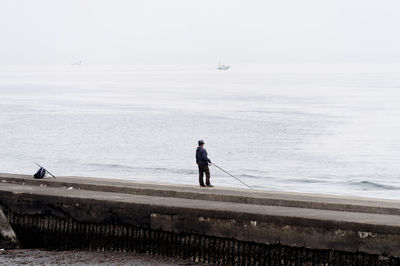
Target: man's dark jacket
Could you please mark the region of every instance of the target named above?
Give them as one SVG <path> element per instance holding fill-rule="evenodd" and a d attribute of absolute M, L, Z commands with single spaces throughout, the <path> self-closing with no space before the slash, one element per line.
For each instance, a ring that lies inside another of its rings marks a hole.
<path fill-rule="evenodd" d="M 196 161 L 198 165 L 209 165 L 207 164 L 212 162 L 211 161 L 207 156 L 207 154 L 206 150 L 202 147 L 197 147 L 196 154 Z"/>

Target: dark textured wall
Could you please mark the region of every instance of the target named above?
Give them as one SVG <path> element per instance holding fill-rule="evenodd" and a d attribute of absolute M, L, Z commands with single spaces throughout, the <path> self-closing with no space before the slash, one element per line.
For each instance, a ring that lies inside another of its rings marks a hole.
<path fill-rule="evenodd" d="M 400 265 L 400 259 L 362 253 L 353 253 L 292 247 L 280 245 L 270 245 L 236 240 L 231 238 L 221 238 L 192 233 L 175 233 L 124 224 L 112 223 L 93 223 L 81 222 L 66 216 L 19 214 L 7 209 L 7 217 L 18 237 L 22 248 L 40 248 L 60 250 L 109 250 L 145 253 L 188 259 L 195 261 L 225 265 Z"/>

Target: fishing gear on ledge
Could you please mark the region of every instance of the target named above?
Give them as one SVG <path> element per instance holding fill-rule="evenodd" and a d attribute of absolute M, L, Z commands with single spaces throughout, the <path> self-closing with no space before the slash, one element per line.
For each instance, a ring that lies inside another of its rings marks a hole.
<path fill-rule="evenodd" d="M 34 178 L 37 179 L 41 179 L 45 177 L 46 173 L 47 173 L 54 178 L 56 178 L 56 177 L 43 167 L 37 163 L 35 162 L 36 165 L 40 167 L 34 175 Z"/>
<path fill-rule="evenodd" d="M 212 165 L 213 165 L 222 171 L 234 178 L 246 186 L 251 189 L 255 189 L 253 188 L 238 178 L 226 171 L 220 167 L 213 163 L 209 163 Z"/>

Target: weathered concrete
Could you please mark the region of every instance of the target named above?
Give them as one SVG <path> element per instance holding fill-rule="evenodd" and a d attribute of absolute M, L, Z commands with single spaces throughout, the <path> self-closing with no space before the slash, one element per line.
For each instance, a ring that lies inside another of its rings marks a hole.
<path fill-rule="evenodd" d="M 192 186 L 179 186 L 137 183 L 126 181 L 65 177 L 54 180 L 35 180 L 26 176 L 0 174 L 0 202 L 7 214 L 8 219 L 25 247 L 50 247 L 62 249 L 99 249 L 105 248 L 151 252 L 181 257 L 190 256 L 197 260 L 233 265 L 252 264 L 270 264 L 284 260 L 287 264 L 302 261 L 302 265 L 311 265 L 317 262 L 333 265 L 383 265 L 400 264 L 400 230 L 399 201 L 393 201 L 313 195 L 225 189 L 203 189 Z"/>
<path fill-rule="evenodd" d="M 113 192 L 144 195 L 205 200 L 243 203 L 250 204 L 292 207 L 344 211 L 396 215 L 400 215 L 400 201 L 394 200 L 363 198 L 301 193 L 289 192 L 291 193 L 271 191 L 224 188 L 200 188 L 196 186 L 137 182 L 124 180 L 81 177 L 62 177 L 55 179 L 51 178 L 47 179 L 32 179 L 32 176 L 26 175 L 0 173 L 0 181 L 3 183 L 12 183 L 38 186 L 57 187 L 72 187 L 76 189 L 109 192 Z"/>
<path fill-rule="evenodd" d="M 0 207 L 0 248 L 16 248 L 18 247 L 18 243 L 16 235 L 9 223 L 2 209 Z"/>

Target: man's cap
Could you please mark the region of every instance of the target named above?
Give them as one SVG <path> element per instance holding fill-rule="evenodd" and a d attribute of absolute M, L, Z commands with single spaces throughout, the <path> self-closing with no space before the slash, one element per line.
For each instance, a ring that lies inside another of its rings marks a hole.
<path fill-rule="evenodd" d="M 204 140 L 198 140 L 198 144 L 199 146 L 205 144 Z"/>

